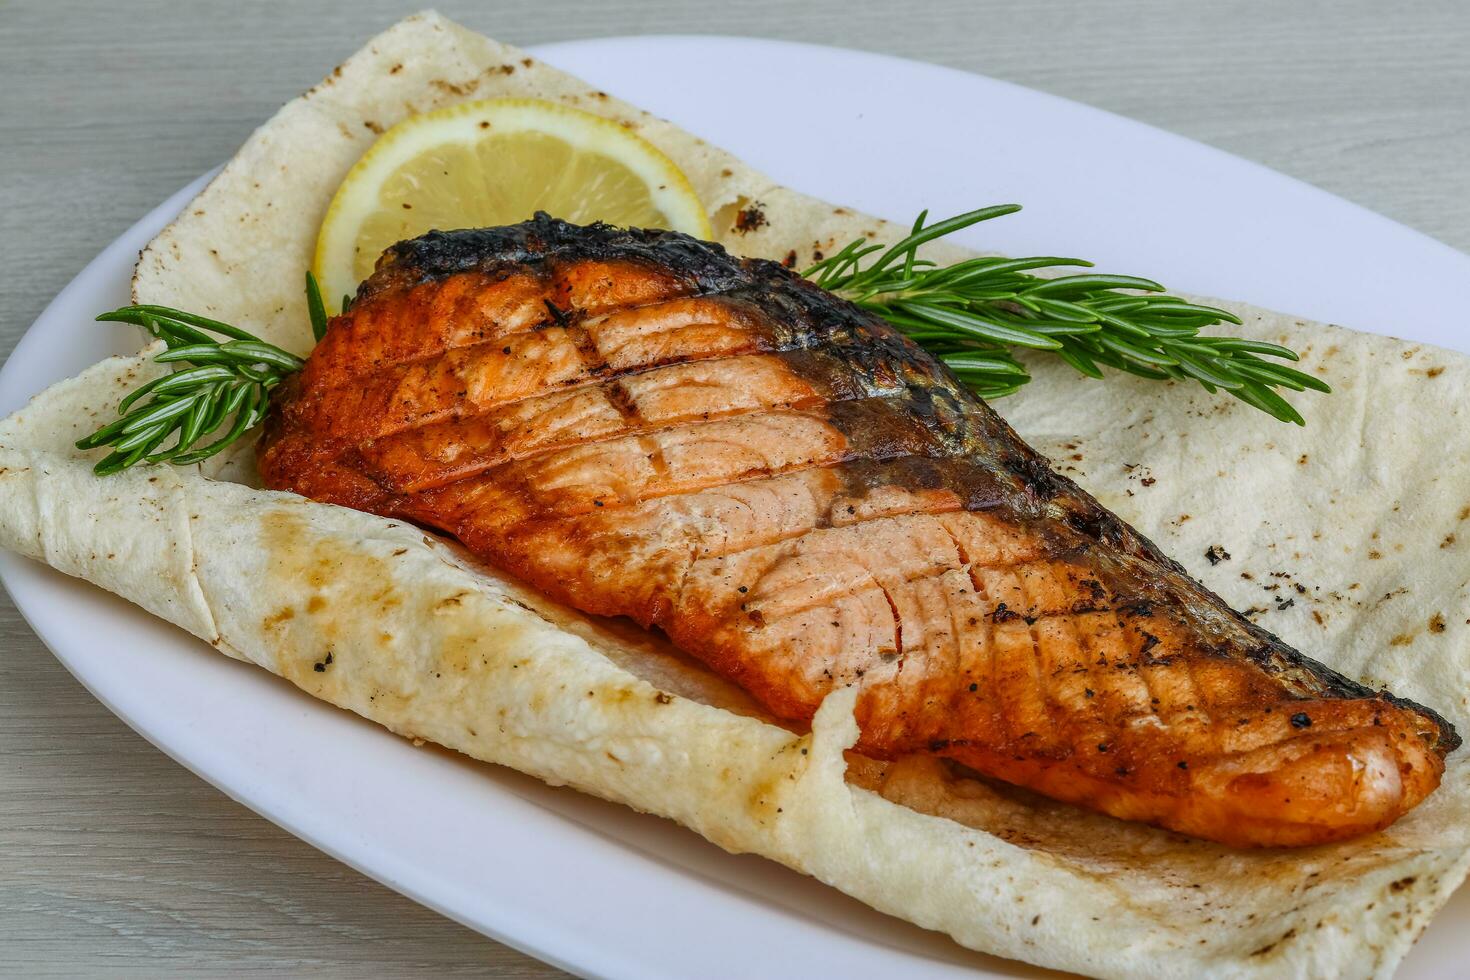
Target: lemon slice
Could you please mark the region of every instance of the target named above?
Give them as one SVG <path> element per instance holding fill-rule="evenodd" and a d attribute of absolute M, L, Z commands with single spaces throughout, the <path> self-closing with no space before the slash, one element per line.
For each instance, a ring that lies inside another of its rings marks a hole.
<path fill-rule="evenodd" d="M 657 148 L 612 120 L 540 100 L 498 99 L 468 102 L 409 118 L 385 132 L 352 168 L 337 191 L 319 232 L 313 268 L 330 309 L 368 277 L 385 247 L 428 231 L 511 224 L 528 218 L 538 209 L 579 224 L 598 220 L 621 226 L 667 228 L 707 239 L 712 237 L 708 216 L 685 175 Z"/>

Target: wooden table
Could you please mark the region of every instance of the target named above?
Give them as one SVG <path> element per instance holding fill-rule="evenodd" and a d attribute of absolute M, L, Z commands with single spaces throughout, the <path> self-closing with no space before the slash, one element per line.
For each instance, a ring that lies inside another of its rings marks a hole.
<path fill-rule="evenodd" d="M 1451 0 L 1388 7 L 1373 0 L 1343 0 L 1335 4 L 1068 0 L 1034 3 L 931 0 L 919 5 L 822 0 L 690 4 L 676 0 L 563 0 L 494 4 L 445 0 L 443 11 L 493 36 L 522 45 L 569 38 L 663 32 L 754 34 L 877 50 L 981 72 L 1106 108 L 1224 148 L 1322 187 L 1470 251 L 1470 4 Z M 6 598 L 0 600 L 0 970 L 6 975 L 203 973 L 551 976 L 559 972 L 444 919 L 335 862 L 233 802 L 157 752 L 92 699 L 44 649 Z M 44 305 L 98 250 L 175 189 L 227 157 L 254 126 L 410 7 L 388 0 L 331 3 L 147 2 L 102 4 L 33 0 L 0 4 L 0 351 L 7 354 Z"/>

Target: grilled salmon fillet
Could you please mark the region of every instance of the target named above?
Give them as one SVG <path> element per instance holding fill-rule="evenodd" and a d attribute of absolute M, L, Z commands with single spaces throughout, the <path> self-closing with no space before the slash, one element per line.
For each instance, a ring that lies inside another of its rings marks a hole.
<path fill-rule="evenodd" d="M 541 215 L 519 226 L 429 234 L 391 247 L 297 376 L 277 390 L 259 460 L 268 486 L 441 529 L 482 557 L 576 608 L 660 628 L 682 649 L 737 683 L 777 717 L 802 725 L 835 687 L 858 686 L 859 753 L 880 759 L 932 752 L 976 773 L 1102 812 L 1233 845 L 1311 845 L 1382 829 L 1432 792 L 1459 737 L 1442 717 L 1414 703 L 1367 688 L 1309 659 L 1230 609 L 1131 528 L 1058 473 L 936 360 L 887 324 L 770 262 L 734 259 L 717 246 L 669 232 L 575 226 Z"/>

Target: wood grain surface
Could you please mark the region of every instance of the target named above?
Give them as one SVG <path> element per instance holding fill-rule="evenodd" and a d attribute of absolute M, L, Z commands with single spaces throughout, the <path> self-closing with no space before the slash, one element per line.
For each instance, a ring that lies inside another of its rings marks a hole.
<path fill-rule="evenodd" d="M 477 3 L 444 0 L 442 11 L 499 39 L 523 45 L 570 38 L 669 32 L 771 36 L 887 52 L 980 72 L 1112 110 L 1221 147 L 1344 196 L 1464 250 L 1470 248 L 1470 6 L 1457 0 L 1387 5 L 1369 0 L 1182 3 L 1169 0 L 1056 0 L 1028 3 L 952 0 L 907 4 L 835 0 L 687 3 L 680 0 L 548 0 Z M 172 763 L 93 700 L 52 658 L 5 597 L 0 607 L 0 968 L 4 975 L 261 975 L 547 977 L 559 972 L 425 910 L 289 836 Z M 310 3 L 6 1 L 0 10 L 0 354 L 7 354 L 44 305 L 98 250 L 186 181 L 230 156 L 251 129 L 376 32 L 414 8 L 391 0 Z"/>

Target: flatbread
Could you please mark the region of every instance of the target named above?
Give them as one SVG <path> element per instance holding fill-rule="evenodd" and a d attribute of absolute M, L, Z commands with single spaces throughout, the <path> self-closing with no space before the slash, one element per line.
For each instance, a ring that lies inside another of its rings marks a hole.
<path fill-rule="evenodd" d="M 71 443 L 109 417 L 122 394 L 159 369 L 138 356 L 112 359 L 52 388 L 0 424 L 0 544 L 120 594 L 231 656 L 261 665 L 316 696 L 412 736 L 676 820 L 729 850 L 760 853 L 974 949 L 1098 976 L 1386 976 L 1466 874 L 1470 859 L 1470 771 L 1464 750 L 1451 757 L 1442 788 L 1386 832 L 1343 844 L 1293 851 L 1236 851 L 952 776 L 932 759 L 880 765 L 844 755 L 856 737 L 851 690 L 831 695 L 808 734 L 773 725 L 743 694 L 642 633 L 584 618 L 471 561 L 458 548 L 404 524 L 252 487 L 248 452 L 214 469 L 140 468 L 99 480 Z M 1032 386 L 998 405 L 1026 439 L 1231 602 L 1311 655 L 1348 674 L 1428 704 L 1470 730 L 1470 443 L 1461 414 L 1470 399 L 1470 357 L 1231 304 L 1246 322 L 1238 333 L 1293 345 L 1337 393 L 1309 404 L 1310 425 L 1300 430 L 1197 388 L 1131 381 L 1086 382 L 1056 363 L 1036 361 Z M 900 228 L 782 189 L 735 158 L 525 55 L 428 13 L 396 24 L 257 131 L 220 175 L 140 257 L 134 298 L 219 316 L 302 353 L 311 345 L 299 279 L 334 187 L 378 132 L 407 115 L 470 98 L 529 96 L 558 100 L 626 122 L 686 170 L 731 250 L 781 259 L 860 236 L 891 240 Z M 735 215 L 758 201 L 766 224 L 741 232 Z"/>

